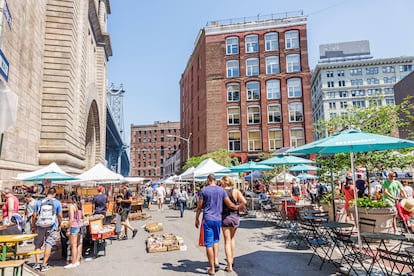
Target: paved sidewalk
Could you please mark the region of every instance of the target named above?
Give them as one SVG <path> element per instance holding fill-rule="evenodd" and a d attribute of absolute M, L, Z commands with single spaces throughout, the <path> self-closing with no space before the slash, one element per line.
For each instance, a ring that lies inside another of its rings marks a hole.
<path fill-rule="evenodd" d="M 81 263 L 79 267 L 68 270 L 63 269 L 64 262 L 51 262 L 52 267 L 45 275 L 111 275 L 134 276 L 143 275 L 147 276 L 158 275 L 207 275 L 208 264 L 204 248 L 196 246 L 198 239 L 198 230 L 194 226 L 195 211 L 186 209 L 183 219 L 179 217 L 179 211 L 167 209 L 161 212 L 157 211 L 155 205 L 151 211 L 145 210 L 153 217 L 145 221 L 132 221 L 131 224 L 139 229 L 136 239 L 123 241 L 113 241 L 107 248 L 107 255 L 99 257 L 93 260 Z M 234 272 L 230 273 L 225 272 L 225 255 L 221 241 L 219 258 L 221 266 L 216 275 L 290 275 L 332 275 L 337 271 L 333 265 L 326 264 L 319 270 L 320 261 L 315 258 L 310 266 L 306 265 L 312 253 L 308 250 L 299 251 L 286 249 L 283 238 L 286 234 L 286 230 L 276 228 L 268 224 L 263 224 L 260 218 L 254 219 L 243 218 L 239 229 L 236 235 L 236 255 Z M 147 221 L 155 221 L 163 223 L 164 231 L 158 233 L 172 233 L 183 237 L 188 251 L 176 251 L 156 253 L 146 253 L 145 241 L 149 234 L 142 227 Z"/>

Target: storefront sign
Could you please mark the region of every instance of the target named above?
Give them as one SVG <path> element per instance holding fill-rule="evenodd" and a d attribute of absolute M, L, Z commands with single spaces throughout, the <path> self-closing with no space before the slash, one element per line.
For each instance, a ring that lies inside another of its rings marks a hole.
<path fill-rule="evenodd" d="M 4 78 L 5 81 L 8 81 L 9 67 L 9 63 L 6 57 L 0 48 L 0 73 Z"/>

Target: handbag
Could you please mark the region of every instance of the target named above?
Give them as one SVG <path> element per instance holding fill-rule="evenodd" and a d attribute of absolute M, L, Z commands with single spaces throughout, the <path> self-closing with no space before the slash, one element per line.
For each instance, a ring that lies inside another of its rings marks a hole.
<path fill-rule="evenodd" d="M 200 226 L 200 230 L 198 244 L 200 246 L 205 246 L 204 241 L 204 221 L 203 219 Z"/>

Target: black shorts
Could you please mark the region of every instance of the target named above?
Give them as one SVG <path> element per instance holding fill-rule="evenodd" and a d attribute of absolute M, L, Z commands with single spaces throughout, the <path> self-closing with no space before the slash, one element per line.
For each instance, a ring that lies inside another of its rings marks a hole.
<path fill-rule="evenodd" d="M 128 218 L 128 216 L 130 212 L 130 210 L 128 209 L 123 209 L 120 214 L 121 218 L 121 222 L 125 222 Z"/>

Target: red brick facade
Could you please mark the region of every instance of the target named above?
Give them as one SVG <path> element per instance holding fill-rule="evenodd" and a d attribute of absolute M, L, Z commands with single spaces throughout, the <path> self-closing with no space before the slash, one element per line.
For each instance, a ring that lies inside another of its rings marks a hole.
<path fill-rule="evenodd" d="M 291 147 L 290 130 L 295 127 L 304 128 L 304 144 L 313 141 L 313 128 L 311 99 L 310 74 L 308 60 L 306 20 L 302 20 L 297 24 L 282 24 L 275 20 L 270 28 L 264 28 L 259 24 L 256 30 L 251 24 L 248 31 L 244 30 L 242 24 L 236 24 L 234 32 L 229 31 L 223 32 L 209 30 L 207 26 L 200 33 L 196 47 L 180 80 L 181 123 L 181 132 L 186 133 L 192 133 L 191 150 L 191 156 L 197 156 L 223 148 L 229 150 L 228 139 L 229 131 L 240 131 L 241 137 L 241 148 L 235 152 L 244 163 L 248 159 L 254 159 L 262 152 L 269 152 L 269 129 L 281 129 L 283 138 L 283 147 Z M 289 78 L 300 78 L 302 85 L 302 97 L 288 98 L 287 82 Z M 301 102 L 303 110 L 303 121 L 297 122 L 289 122 L 288 104 L 294 102 Z M 271 79 L 280 80 L 280 99 L 267 99 L 266 81 Z M 287 73 L 286 66 L 286 58 L 287 54 L 300 54 L 300 72 L 292 73 Z M 285 49 L 285 32 L 296 29 L 299 33 L 299 48 Z M 280 123 L 268 123 L 268 104 L 280 104 L 282 119 Z M 254 100 L 247 100 L 246 83 L 250 81 L 257 81 L 260 85 L 260 99 Z M 278 36 L 278 51 L 265 51 L 265 42 L 264 35 L 270 32 L 276 32 Z M 266 63 L 264 59 L 268 56 L 278 56 L 280 73 L 274 74 L 266 74 Z M 240 88 L 240 101 L 227 102 L 227 87 L 228 83 L 238 83 Z M 258 35 L 258 51 L 254 53 L 245 53 L 245 37 L 251 34 Z M 259 131 L 261 136 L 261 150 L 249 150 L 249 130 Z M 255 76 L 246 76 L 246 62 L 247 58 L 259 58 L 259 73 Z M 230 60 L 239 60 L 239 77 L 227 78 L 226 62 Z M 240 107 L 240 124 L 228 124 L 227 111 L 229 107 Z M 260 123 L 248 123 L 248 106 L 260 106 Z M 226 54 L 226 41 L 227 37 L 238 37 L 238 54 Z"/>
<path fill-rule="evenodd" d="M 163 177 L 164 172 L 163 160 L 180 148 L 181 140 L 176 137 L 180 137 L 180 122 L 155 122 L 151 125 L 131 125 L 131 145 L 130 152 L 131 168 L 130 175 L 148 178 L 155 180 Z"/>

